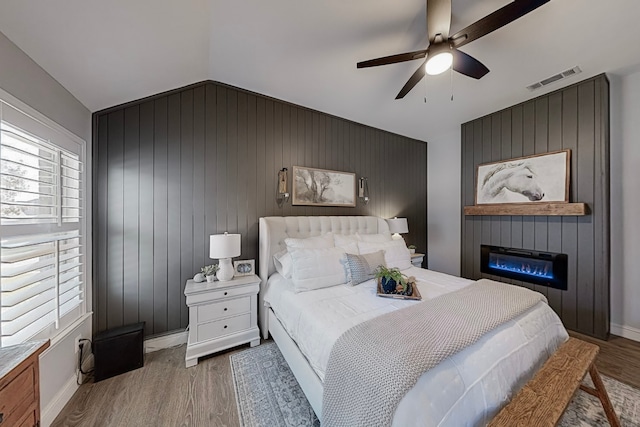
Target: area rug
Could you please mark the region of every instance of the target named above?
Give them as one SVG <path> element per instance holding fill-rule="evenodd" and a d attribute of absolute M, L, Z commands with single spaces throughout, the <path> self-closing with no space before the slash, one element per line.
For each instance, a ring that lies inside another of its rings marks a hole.
<path fill-rule="evenodd" d="M 269 342 L 231 355 L 231 365 L 240 418 L 242 427 L 287 427 L 291 426 L 306 427 L 320 427 L 319 421 L 283 357 L 274 342 Z M 640 427 L 640 390 L 603 375 L 602 377 L 611 400 L 623 427 Z M 578 390 L 558 426 L 565 427 L 609 426 L 606 417 L 598 399 Z M 592 385 L 588 378 L 584 383 Z"/>
<path fill-rule="evenodd" d="M 319 427 L 320 423 L 274 341 L 260 345 L 231 355 L 230 359 L 241 426 L 246 427 L 305 427 L 310 426 Z"/>

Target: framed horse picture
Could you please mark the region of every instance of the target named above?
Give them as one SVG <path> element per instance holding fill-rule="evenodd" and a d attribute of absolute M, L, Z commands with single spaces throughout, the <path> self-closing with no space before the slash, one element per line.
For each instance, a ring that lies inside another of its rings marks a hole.
<path fill-rule="evenodd" d="M 476 189 L 475 205 L 490 204 L 524 203 L 569 202 L 570 168 L 570 149 L 562 150 L 478 165 L 476 173 Z"/>

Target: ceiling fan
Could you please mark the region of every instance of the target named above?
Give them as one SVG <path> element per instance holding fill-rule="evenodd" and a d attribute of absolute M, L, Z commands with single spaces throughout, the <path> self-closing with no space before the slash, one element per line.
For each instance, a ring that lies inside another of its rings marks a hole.
<path fill-rule="evenodd" d="M 364 68 L 408 61 L 417 59 L 426 58 L 422 64 L 413 74 L 398 94 L 395 99 L 401 99 L 427 74 L 434 75 L 442 73 L 451 67 L 457 72 L 476 79 L 480 79 L 489 72 L 488 68 L 476 59 L 457 49 L 496 30 L 525 15 L 551 0 L 515 0 L 449 37 L 451 18 L 451 0 L 427 0 L 427 28 L 429 45 L 426 49 L 417 51 L 383 57 L 357 63 L 357 68 Z"/>

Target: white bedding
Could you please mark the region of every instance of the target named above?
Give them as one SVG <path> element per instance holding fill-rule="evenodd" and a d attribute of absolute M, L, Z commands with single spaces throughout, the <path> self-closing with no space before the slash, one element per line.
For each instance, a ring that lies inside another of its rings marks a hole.
<path fill-rule="evenodd" d="M 476 343 L 422 375 L 415 387 L 401 400 L 394 417 L 393 426 L 444 426 L 485 425 L 508 399 L 512 390 L 518 390 L 568 336 L 557 315 L 543 302 L 528 312 L 496 329 Z M 264 298 L 307 359 L 319 378 L 323 380 L 331 348 L 339 336 L 350 327 L 381 314 L 418 302 L 376 297 L 374 280 L 356 286 L 342 285 L 295 294 L 292 282 L 276 273 L 270 277 Z M 402 273 L 418 278 L 418 286 L 424 301 L 469 285 L 472 281 L 428 270 L 412 267 Z"/>

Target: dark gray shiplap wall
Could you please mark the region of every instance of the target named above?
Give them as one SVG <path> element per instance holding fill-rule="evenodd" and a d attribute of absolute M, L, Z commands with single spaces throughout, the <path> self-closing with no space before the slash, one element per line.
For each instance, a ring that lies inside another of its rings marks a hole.
<path fill-rule="evenodd" d="M 408 218 L 410 233 L 403 237 L 426 251 L 427 148 L 425 143 L 277 100 L 213 82 L 204 82 L 94 114 L 94 332 L 146 320 L 146 334 L 157 334 L 184 328 L 188 325 L 188 314 L 183 293 L 185 282 L 204 265 L 213 262 L 208 257 L 208 235 L 227 231 L 240 233 L 242 237 L 242 259 L 256 259 L 258 254 L 258 218 L 262 216 L 315 215 L 373 215 L 383 217 L 403 216 Z M 352 172 L 369 178 L 371 202 L 365 206 L 359 200 L 356 208 L 316 207 L 278 206 L 275 199 L 277 171 L 283 167 L 289 168 L 289 189 L 291 185 L 291 169 L 294 165 Z"/>
<path fill-rule="evenodd" d="M 609 328 L 609 85 L 605 76 L 601 75 L 462 125 L 462 205 L 473 205 L 476 167 L 483 163 L 563 149 L 571 149 L 571 177 L 570 202 L 587 202 L 591 210 L 591 215 L 579 217 L 523 216 L 462 216 L 461 269 L 463 277 L 478 279 L 483 276 L 528 287 L 541 292 L 548 298 L 550 305 L 560 316 L 567 328 L 601 338 L 607 337 Z M 569 261 L 568 291 L 563 291 L 507 279 L 480 274 L 480 244 L 566 253 Z"/>

